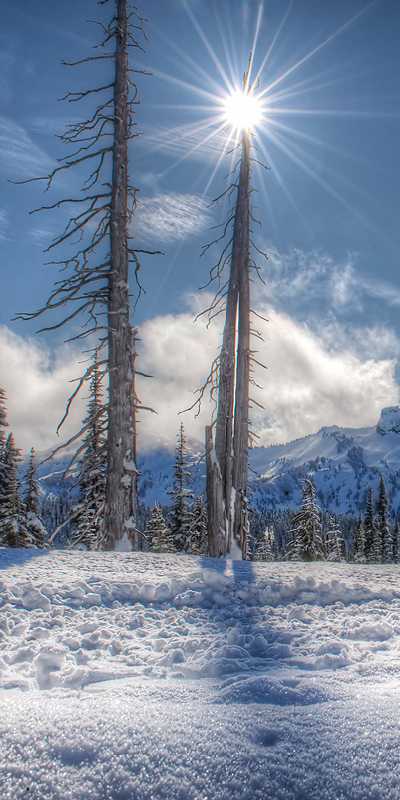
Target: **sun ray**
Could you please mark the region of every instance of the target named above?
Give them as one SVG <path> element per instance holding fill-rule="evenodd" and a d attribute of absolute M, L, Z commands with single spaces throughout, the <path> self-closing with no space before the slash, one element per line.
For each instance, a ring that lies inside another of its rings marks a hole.
<path fill-rule="evenodd" d="M 210 84 L 214 87 L 214 93 L 218 96 L 222 94 L 224 90 L 216 79 L 211 76 L 209 72 L 190 56 L 168 36 L 161 30 L 157 29 L 158 35 L 168 44 L 168 48 L 174 51 L 178 55 L 179 61 L 183 61 L 189 65 L 200 81 L 202 81 L 205 85 Z M 172 81 L 172 77 L 164 75 L 154 68 L 150 68 L 152 73 Z"/>
<path fill-rule="evenodd" d="M 229 17 L 226 25 L 222 26 L 222 18 L 215 6 L 213 24 L 220 35 L 222 46 L 218 52 L 206 35 L 187 0 L 182 0 L 186 12 L 213 64 L 214 75 L 209 75 L 202 59 L 197 62 L 180 47 L 171 43 L 181 63 L 187 65 L 181 78 L 158 70 L 156 75 L 194 98 L 193 103 L 162 104 L 173 112 L 185 111 L 197 116 L 197 122 L 166 128 L 150 140 L 160 149 L 168 149 L 177 156 L 162 174 L 162 178 L 187 160 L 202 157 L 211 167 L 203 177 L 205 184 L 202 197 L 207 195 L 221 164 L 231 154 L 232 165 L 236 158 L 235 145 L 240 139 L 241 131 L 246 128 L 257 134 L 256 142 L 263 156 L 273 166 L 274 175 L 299 219 L 309 227 L 286 184 L 281 167 L 282 154 L 361 222 L 367 224 L 364 216 L 346 199 L 338 187 L 344 190 L 345 178 L 336 172 L 330 176 L 327 164 L 322 165 L 325 173 L 321 175 L 322 161 L 312 156 L 312 150 L 317 147 L 344 157 L 356 157 L 337 147 L 327 139 L 314 135 L 312 125 L 296 125 L 296 120 L 303 118 L 366 118 L 399 116 L 400 112 L 389 111 L 324 108 L 317 104 L 316 92 L 322 93 L 343 80 L 344 62 L 313 73 L 311 78 L 304 69 L 309 62 L 358 22 L 381 1 L 373 0 L 327 35 L 320 34 L 320 40 L 300 58 L 287 62 L 284 70 L 268 82 L 263 77 L 294 6 L 294 0 L 288 0 L 283 14 L 277 21 L 277 27 L 267 33 L 270 38 L 265 55 L 260 50 L 264 3 L 259 1 L 251 39 L 252 47 L 245 86 L 238 65 L 237 31 L 233 31 Z M 304 102 L 306 95 L 314 99 L 314 107 Z M 273 216 L 268 193 L 266 191 L 271 217 Z M 259 88 L 258 82 L 263 80 L 263 86 Z"/>
<path fill-rule="evenodd" d="M 202 29 L 188 5 L 186 0 L 182 0 L 185 8 L 198 34 L 210 55 L 217 69 L 224 81 L 227 91 L 233 91 L 234 89 L 228 77 L 228 76 L 221 63 L 210 44 Z"/>
<path fill-rule="evenodd" d="M 222 102 L 226 94 L 223 89 L 219 86 L 219 94 L 214 93 L 200 86 L 188 82 L 182 79 L 164 72 L 156 71 L 157 77 L 178 88 L 182 88 L 193 94 L 206 99 L 215 104 L 217 98 Z"/>
<path fill-rule="evenodd" d="M 233 137 L 233 129 L 226 141 L 223 149 L 222 149 L 218 159 L 213 169 L 210 177 L 208 181 L 204 190 L 203 197 L 206 195 L 209 189 L 218 169 L 222 161 L 224 156 L 227 154 L 231 141 Z"/>
<path fill-rule="evenodd" d="M 270 132 L 270 139 L 285 155 L 329 194 L 344 207 L 353 214 L 365 225 L 367 224 L 366 218 L 338 192 L 310 166 L 305 162 L 304 158 L 300 158 L 295 152 L 282 142 L 282 140 L 276 135 Z"/>
<path fill-rule="evenodd" d="M 273 172 L 289 203 L 304 226 L 307 230 L 311 231 L 310 223 L 303 215 L 298 205 L 294 200 L 282 176 L 278 166 L 264 142 L 260 141 L 258 143 L 261 152 L 267 163 L 269 163 Z M 265 194 L 268 199 L 270 208 L 271 208 L 268 193 L 265 189 Z"/>
<path fill-rule="evenodd" d="M 267 88 L 260 93 L 260 97 L 263 97 L 270 93 L 275 87 L 281 83 L 312 58 L 325 47 L 357 21 L 376 5 L 379 0 L 373 0 L 370 4 L 352 17 L 352 18 L 342 25 L 334 32 L 315 47 L 306 55 L 285 71 L 274 81 L 266 87 Z"/>
<path fill-rule="evenodd" d="M 265 56 L 258 70 L 256 77 L 256 82 L 260 77 L 262 72 L 268 60 L 278 38 L 282 30 L 292 8 L 294 0 L 291 1 L 288 7 L 274 36 Z"/>
<path fill-rule="evenodd" d="M 193 146 L 190 150 L 186 152 L 177 160 L 165 170 L 162 174 L 163 177 L 180 164 L 186 160 L 198 150 L 205 145 L 211 140 L 215 137 L 227 127 L 224 121 L 217 129 L 213 129 L 210 134 L 203 139 L 197 144 Z"/>
<path fill-rule="evenodd" d="M 340 148 L 326 141 L 326 139 L 321 137 L 313 136 L 290 126 L 282 122 L 275 119 L 269 119 L 269 127 L 273 127 L 273 128 L 289 135 L 294 138 L 325 149 L 342 157 L 352 158 L 355 161 L 361 162 L 357 155 L 350 155 L 342 148 Z"/>
<path fill-rule="evenodd" d="M 259 6 L 256 25 L 253 40 L 252 50 L 253 56 L 255 56 L 261 24 L 262 17 L 263 13 L 263 5 L 264 7 L 263 0 Z"/>

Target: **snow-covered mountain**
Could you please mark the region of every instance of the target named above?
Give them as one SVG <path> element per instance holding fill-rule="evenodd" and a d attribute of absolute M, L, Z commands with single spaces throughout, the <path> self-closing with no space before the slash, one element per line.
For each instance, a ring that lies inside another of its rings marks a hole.
<path fill-rule="evenodd" d="M 252 479 L 253 497 L 253 506 L 260 508 L 280 508 L 297 505 L 300 498 L 300 482 L 302 478 L 311 476 L 317 490 L 318 501 L 321 507 L 336 512 L 357 514 L 364 509 L 367 490 L 371 484 L 376 497 L 380 474 L 384 475 L 390 503 L 394 512 L 398 514 L 400 503 L 400 407 L 384 408 L 376 426 L 357 429 L 332 427 L 324 427 L 316 433 L 287 444 L 254 449 L 251 454 L 250 464 L 257 476 Z"/>
<path fill-rule="evenodd" d="M 334 512 L 357 514 L 364 509 L 367 490 L 371 484 L 376 497 L 380 475 L 384 475 L 390 503 L 395 514 L 400 513 L 400 407 L 384 408 L 376 426 L 357 429 L 341 428 L 336 426 L 324 427 L 316 433 L 286 444 L 253 449 L 250 453 L 251 478 L 251 504 L 253 508 L 265 511 L 297 506 L 301 496 L 301 480 L 311 476 L 316 486 L 319 505 Z M 173 472 L 174 454 L 173 443 L 161 438 L 149 453 L 142 456 L 139 461 L 140 475 L 139 492 L 142 503 L 152 507 L 156 501 L 167 505 L 172 501 L 169 493 L 173 484 Z M 205 490 L 205 467 L 202 444 L 195 440 L 188 440 L 189 459 L 192 476 L 190 488 L 196 496 Z M 44 465 L 41 482 L 44 492 L 56 494 L 64 464 L 59 461 Z"/>

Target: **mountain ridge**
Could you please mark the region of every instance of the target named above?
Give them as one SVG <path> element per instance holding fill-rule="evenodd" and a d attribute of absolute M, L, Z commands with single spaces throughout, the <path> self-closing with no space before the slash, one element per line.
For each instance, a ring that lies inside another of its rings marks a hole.
<path fill-rule="evenodd" d="M 301 498 L 301 483 L 306 477 L 312 479 L 316 487 L 318 502 L 322 509 L 329 509 L 336 513 L 357 515 L 364 511 L 366 495 L 370 484 L 376 497 L 381 473 L 384 477 L 393 515 L 400 516 L 400 406 L 383 408 L 379 420 L 374 426 L 358 428 L 345 428 L 334 425 L 324 426 L 317 432 L 284 444 L 271 445 L 250 450 L 250 505 L 261 512 L 297 507 Z M 140 470 L 139 491 L 140 503 L 152 507 L 156 501 L 167 506 L 172 501 L 169 494 L 173 484 L 174 451 L 168 438 L 159 436 L 150 452 L 141 456 L 137 462 Z M 188 437 L 189 462 L 191 475 L 189 479 L 190 488 L 196 496 L 205 491 L 205 467 L 202 443 Z M 60 477 L 69 460 L 59 460 L 44 464 L 39 471 L 40 481 L 44 495 L 55 494 L 71 485 L 72 481 L 60 483 Z"/>

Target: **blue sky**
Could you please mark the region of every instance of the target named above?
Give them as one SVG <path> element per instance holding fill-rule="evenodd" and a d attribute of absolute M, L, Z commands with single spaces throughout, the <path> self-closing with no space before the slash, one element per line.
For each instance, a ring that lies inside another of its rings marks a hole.
<path fill-rule="evenodd" d="M 143 387 L 143 396 L 171 393 L 169 404 L 160 414 L 155 427 L 173 436 L 178 399 L 202 383 L 202 371 L 218 346 L 220 330 L 209 336 L 191 321 L 203 302 L 198 290 L 205 283 L 217 251 L 199 259 L 203 246 L 214 236 L 209 228 L 224 219 L 224 203 L 209 208 L 210 201 L 224 190 L 231 157 L 221 157 L 229 131 L 216 133 L 221 117 L 215 100 L 227 92 L 225 77 L 239 83 L 258 29 L 253 68 L 260 71 L 260 91 L 264 91 L 265 113 L 254 140 L 267 171 L 255 165 L 253 177 L 261 229 L 256 231 L 256 243 L 268 252 L 269 261 L 261 264 L 266 285 L 253 284 L 253 303 L 270 317 L 261 348 L 262 359 L 269 367 L 265 386 L 266 412 L 256 423 L 265 443 L 311 432 L 322 424 L 373 424 L 379 406 L 397 402 L 400 286 L 398 264 L 399 242 L 399 53 L 400 13 L 396 1 L 335 0 L 335 4 L 312 0 L 265 0 L 262 9 L 256 0 L 146 0 L 139 9 L 147 18 L 145 52 L 132 51 L 131 67 L 150 71 L 154 76 L 138 76 L 139 98 L 136 120 L 141 135 L 130 147 L 131 180 L 140 190 L 134 230 L 138 245 L 163 250 L 165 256 L 143 257 L 142 280 L 146 293 L 139 303 L 136 320 L 143 332 L 142 359 L 156 375 L 152 388 Z M 110 8 L 89 0 L 64 3 L 18 0 L 4 9 L 1 37 L 0 128 L 1 169 L 0 228 L 2 255 L 2 384 L 9 395 L 10 419 L 26 441 L 35 429 L 39 445 L 48 445 L 45 404 L 33 420 L 31 408 L 41 406 L 36 396 L 16 411 L 20 377 L 27 365 L 32 368 L 31 385 L 53 380 L 58 387 L 52 407 L 62 402 L 58 366 L 69 364 L 75 378 L 79 353 L 62 347 L 62 334 L 33 338 L 38 324 L 11 321 L 16 312 L 34 310 L 46 300 L 57 273 L 42 251 L 62 227 L 63 213 L 28 215 L 44 202 L 39 182 L 20 187 L 7 182 L 46 174 L 65 151 L 56 136 L 84 113 L 84 105 L 56 101 L 68 92 L 107 81 L 106 68 L 95 66 L 68 68 L 59 63 L 84 58 L 98 41 L 99 31 L 85 19 L 108 19 Z M 73 195 L 80 189 L 80 178 L 69 174 L 56 182 L 51 200 Z M 199 424 L 187 418 L 188 429 L 202 439 Z M 183 375 L 171 382 L 168 371 Z"/>

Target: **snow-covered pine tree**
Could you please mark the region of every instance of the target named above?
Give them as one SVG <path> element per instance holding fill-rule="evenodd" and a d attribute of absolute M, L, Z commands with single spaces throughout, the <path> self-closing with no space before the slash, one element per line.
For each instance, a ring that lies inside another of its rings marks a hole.
<path fill-rule="evenodd" d="M 293 538 L 288 547 L 287 558 L 291 560 L 295 560 L 312 561 L 324 559 L 323 545 L 322 540 L 320 535 L 321 531 L 320 510 L 315 501 L 316 492 L 315 488 L 310 480 L 304 479 L 302 491 L 303 495 L 300 508 L 293 518 L 293 523 L 292 534 Z"/>
<path fill-rule="evenodd" d="M 0 386 L 0 497 L 1 495 L 1 485 L 4 468 L 3 464 L 2 457 L 4 451 L 5 443 L 5 435 L 4 428 L 8 427 L 7 416 L 5 405 L 5 394 L 4 390 Z"/>
<path fill-rule="evenodd" d="M 105 498 L 106 492 L 107 444 L 106 427 L 107 423 L 106 410 L 102 402 L 102 383 L 103 373 L 99 370 L 95 356 L 90 384 L 90 392 L 87 412 L 87 416 L 83 423 L 86 433 L 81 448 L 83 455 L 78 463 L 79 469 L 76 484 L 79 488 L 79 496 L 70 516 L 74 526 L 70 539 L 70 548 L 83 547 L 89 550 L 95 550 L 101 548 L 103 531 Z"/>
<path fill-rule="evenodd" d="M 373 559 L 372 550 L 373 552 L 374 528 L 374 508 L 372 487 L 370 484 L 368 491 L 364 518 L 365 540 L 365 554 L 367 562 L 371 563 Z"/>
<path fill-rule="evenodd" d="M 163 516 L 162 511 L 158 503 L 155 503 L 154 507 L 152 510 L 148 524 L 144 534 L 148 541 L 149 551 L 159 553 L 172 553 L 176 552 L 173 536 L 170 528 L 167 526 Z"/>
<path fill-rule="evenodd" d="M 254 556 L 254 561 L 269 562 L 273 560 L 272 544 L 272 540 L 270 531 L 268 527 L 267 527 L 257 545 Z"/>
<path fill-rule="evenodd" d="M 372 546 L 369 558 L 367 562 L 377 564 L 381 564 L 383 555 L 382 546 L 382 542 L 381 533 L 378 525 L 375 519 L 372 534 Z"/>
<path fill-rule="evenodd" d="M 5 440 L 5 434 L 3 429 L 8 426 L 7 418 L 7 414 L 5 406 L 5 394 L 4 390 L 0 386 L 0 454 L 4 448 Z"/>
<path fill-rule="evenodd" d="M 173 499 L 169 520 L 176 550 L 180 552 L 188 552 L 191 546 L 190 539 L 190 532 L 192 521 L 192 512 L 190 503 L 188 501 L 193 499 L 193 494 L 187 484 L 191 473 L 188 468 L 188 452 L 186 446 L 186 440 L 183 423 L 181 423 L 177 446 L 175 450 L 174 477 L 173 489 L 169 493 Z"/>
<path fill-rule="evenodd" d="M 0 541 L 3 546 L 16 548 L 32 546 L 32 540 L 26 528 L 25 507 L 21 497 L 20 484 L 18 477 L 18 463 L 22 460 L 19 449 L 15 445 L 13 434 L 10 432 L 1 456 L 2 465 L 0 487 Z"/>
<path fill-rule="evenodd" d="M 330 514 L 328 522 L 328 529 L 326 533 L 326 557 L 328 561 L 339 562 L 343 560 L 343 546 L 344 542 L 342 537 L 341 532 L 338 528 L 337 522 L 334 516 Z"/>
<path fill-rule="evenodd" d="M 388 498 L 384 478 L 382 474 L 381 475 L 379 487 L 376 525 L 380 535 L 382 554 L 382 563 L 391 563 L 393 556 L 393 548 L 392 533 L 388 518 Z"/>
<path fill-rule="evenodd" d="M 72 531 L 72 525 L 70 519 L 74 503 L 74 499 L 70 497 L 69 490 L 62 486 L 60 493 L 56 495 L 51 493 L 43 498 L 41 506 L 41 516 L 44 526 L 48 533 L 49 537 L 49 542 L 57 549 L 61 549 L 66 546 Z"/>
<path fill-rule="evenodd" d="M 393 545 L 392 556 L 393 563 L 399 563 L 400 557 L 400 528 L 397 518 L 393 527 L 392 540 Z"/>
<path fill-rule="evenodd" d="M 365 548 L 365 530 L 363 520 L 360 514 L 357 523 L 354 544 L 354 552 L 353 561 L 356 563 L 366 563 Z"/>
<path fill-rule="evenodd" d="M 187 551 L 189 554 L 196 555 L 204 555 L 207 553 L 208 543 L 207 513 L 204 503 L 201 497 L 197 497 L 191 509 L 191 520 L 189 530 L 189 545 Z"/>
<path fill-rule="evenodd" d="M 41 548 L 45 547 L 45 542 L 47 537 L 47 533 L 40 518 L 41 506 L 39 486 L 36 476 L 37 470 L 37 466 L 35 462 L 35 449 L 32 447 L 25 477 L 25 490 L 24 501 L 26 512 L 26 527 L 33 544 L 37 547 Z"/>

